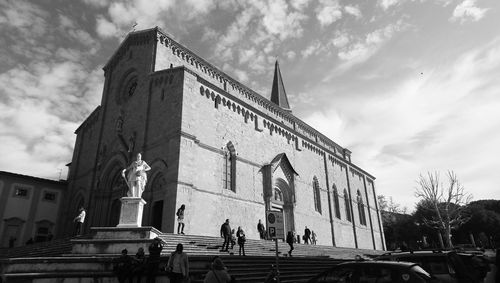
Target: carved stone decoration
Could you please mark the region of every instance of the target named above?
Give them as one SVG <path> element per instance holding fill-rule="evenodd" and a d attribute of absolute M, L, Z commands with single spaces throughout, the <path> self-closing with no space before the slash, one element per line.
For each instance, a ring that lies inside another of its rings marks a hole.
<path fill-rule="evenodd" d="M 121 113 L 120 115 L 117 119 L 115 125 L 115 129 L 117 134 L 120 135 L 123 133 L 123 127 L 124 121 L 123 116 Z"/>

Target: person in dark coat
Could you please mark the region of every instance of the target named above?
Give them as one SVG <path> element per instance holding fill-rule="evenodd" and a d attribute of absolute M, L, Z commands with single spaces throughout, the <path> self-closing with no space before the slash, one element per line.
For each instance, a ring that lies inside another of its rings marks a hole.
<path fill-rule="evenodd" d="M 114 263 L 113 270 L 116 276 L 117 276 L 118 282 L 123 283 L 127 280 L 131 283 L 132 275 L 132 270 L 133 260 L 128 254 L 128 253 L 127 249 L 123 249 L 120 257 L 116 259 Z"/>
<path fill-rule="evenodd" d="M 294 247 L 293 245 L 295 238 L 292 231 L 288 231 L 286 238 L 286 241 L 290 247 L 290 251 L 289 249 L 288 254 L 291 258 L 292 254 L 291 256 L 293 249 L 294 251 Z"/>
<path fill-rule="evenodd" d="M 160 238 L 156 237 L 150 245 L 148 249 L 149 252 L 149 256 L 147 260 L 146 273 L 147 271 L 147 281 L 145 282 L 155 282 L 155 278 L 160 262 L 160 257 L 163 246 Z"/>
<path fill-rule="evenodd" d="M 257 225 L 257 228 L 259 233 L 260 239 L 265 239 L 265 231 L 266 231 L 265 227 L 262 223 L 260 219 L 259 220 L 259 221 Z"/>
<path fill-rule="evenodd" d="M 231 228 L 229 224 L 229 219 L 225 219 L 227 220 L 222 224 L 220 231 L 221 235 L 224 239 L 224 243 L 223 243 L 221 251 L 228 251 L 229 246 L 231 239 Z"/>
<path fill-rule="evenodd" d="M 311 235 L 311 233 L 310 229 L 306 226 L 305 227 L 304 234 L 304 238 L 305 244 L 309 244 Z"/>
<path fill-rule="evenodd" d="M 145 270 L 146 260 L 144 249 L 140 247 L 137 252 L 133 261 L 132 271 L 133 277 L 137 277 L 137 283 L 141 283 L 141 278 Z"/>
<path fill-rule="evenodd" d="M 238 228 L 237 234 L 236 234 L 238 239 L 239 251 L 239 253 L 240 257 L 243 252 L 243 256 L 246 256 L 244 246 L 246 241 L 246 237 L 244 232 L 240 225 Z"/>

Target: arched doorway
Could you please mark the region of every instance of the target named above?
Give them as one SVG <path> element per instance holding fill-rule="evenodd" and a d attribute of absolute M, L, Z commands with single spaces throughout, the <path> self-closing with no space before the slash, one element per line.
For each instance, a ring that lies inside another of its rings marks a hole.
<path fill-rule="evenodd" d="M 273 191 L 273 196 L 270 201 L 270 206 L 271 210 L 277 210 L 283 212 L 284 220 L 284 228 L 285 234 L 289 231 L 295 231 L 294 212 L 294 208 L 293 195 L 292 191 L 288 182 L 281 178 L 277 178 L 274 182 Z"/>
<path fill-rule="evenodd" d="M 265 207 L 266 210 L 277 210 L 283 212 L 284 220 L 284 230 L 285 234 L 289 231 L 295 231 L 295 224 L 294 215 L 295 201 L 294 180 L 296 173 L 287 157 L 285 153 L 280 153 L 268 164 L 264 165 L 262 169 L 263 177 L 263 187 Z"/>
<path fill-rule="evenodd" d="M 107 223 L 109 227 L 114 227 L 118 225 L 120 216 L 121 208 L 121 203 L 120 198 L 126 195 L 128 190 L 127 185 L 124 179 L 121 174 L 121 170 L 117 169 L 112 176 L 113 176 L 110 188 L 110 198 L 108 204 L 108 221 Z"/>
<path fill-rule="evenodd" d="M 145 191 L 142 196 L 146 203 L 144 210 L 143 221 L 143 225 L 148 225 L 152 226 L 161 231 L 162 229 L 164 201 L 165 194 L 166 182 L 165 178 L 162 172 L 159 172 L 152 177 L 151 185 L 147 186 Z"/>

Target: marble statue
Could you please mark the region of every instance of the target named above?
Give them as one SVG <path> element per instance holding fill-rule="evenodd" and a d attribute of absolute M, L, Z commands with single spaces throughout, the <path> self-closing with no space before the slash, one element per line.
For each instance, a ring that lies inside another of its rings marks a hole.
<path fill-rule="evenodd" d="M 132 162 L 128 168 L 122 170 L 122 177 L 125 178 L 128 188 L 127 197 L 141 197 L 146 185 L 147 181 L 147 176 L 146 172 L 150 170 L 151 168 L 145 161 L 141 159 L 142 157 L 141 153 L 137 153 L 137 160 Z M 126 175 L 127 170 L 128 174 Z"/>

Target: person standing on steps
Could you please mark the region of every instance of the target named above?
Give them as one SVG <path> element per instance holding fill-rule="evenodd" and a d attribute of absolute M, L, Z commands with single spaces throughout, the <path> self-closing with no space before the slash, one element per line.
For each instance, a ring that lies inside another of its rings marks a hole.
<path fill-rule="evenodd" d="M 80 207 L 79 212 L 79 214 L 75 217 L 73 221 L 75 222 L 75 235 L 78 236 L 82 234 L 83 230 L 83 224 L 85 220 L 86 212 L 84 208 L 82 207 Z"/>
<path fill-rule="evenodd" d="M 305 244 L 309 244 L 311 235 L 311 233 L 310 229 L 306 226 L 305 227 L 304 234 L 304 238 Z"/>
<path fill-rule="evenodd" d="M 228 251 L 230 240 L 231 242 L 231 228 L 229 223 L 229 219 L 225 219 L 227 220 L 222 224 L 220 231 L 221 235 L 224 239 L 224 243 L 223 243 L 221 251 Z"/>
<path fill-rule="evenodd" d="M 167 269 L 170 274 L 170 283 L 177 283 L 188 282 L 189 278 L 189 260 L 187 254 L 183 250 L 183 245 L 180 243 L 178 243 L 176 249 L 170 256 L 167 266 Z"/>
<path fill-rule="evenodd" d="M 257 228 L 259 233 L 260 239 L 265 239 L 265 231 L 266 231 L 265 227 L 262 223 L 260 219 L 259 220 L 259 221 L 257 225 Z"/>
<path fill-rule="evenodd" d="M 286 241 L 290 247 L 290 251 L 289 249 L 288 254 L 291 258 L 292 254 L 293 249 L 294 251 L 294 247 L 293 245 L 295 237 L 294 236 L 292 231 L 288 231 L 286 238 Z"/>
<path fill-rule="evenodd" d="M 184 226 L 185 228 L 184 220 L 184 216 L 185 206 L 183 203 L 179 209 L 178 209 L 176 214 L 178 218 L 178 224 L 177 233 L 180 234 L 184 234 Z"/>
<path fill-rule="evenodd" d="M 243 256 L 246 256 L 245 252 L 245 248 L 244 246 L 246 241 L 246 237 L 243 229 L 242 229 L 240 225 L 238 228 L 237 234 L 236 234 L 238 239 L 239 251 L 239 253 L 240 257 L 243 252 Z"/>
<path fill-rule="evenodd" d="M 312 236 L 311 241 L 311 243 L 314 245 L 316 245 L 317 241 L 317 236 L 315 232 L 314 231 L 313 229 L 311 232 L 311 238 Z"/>
<path fill-rule="evenodd" d="M 235 243 L 236 245 L 236 240 L 235 231 L 233 228 L 231 231 L 231 250 L 233 250 Z"/>

